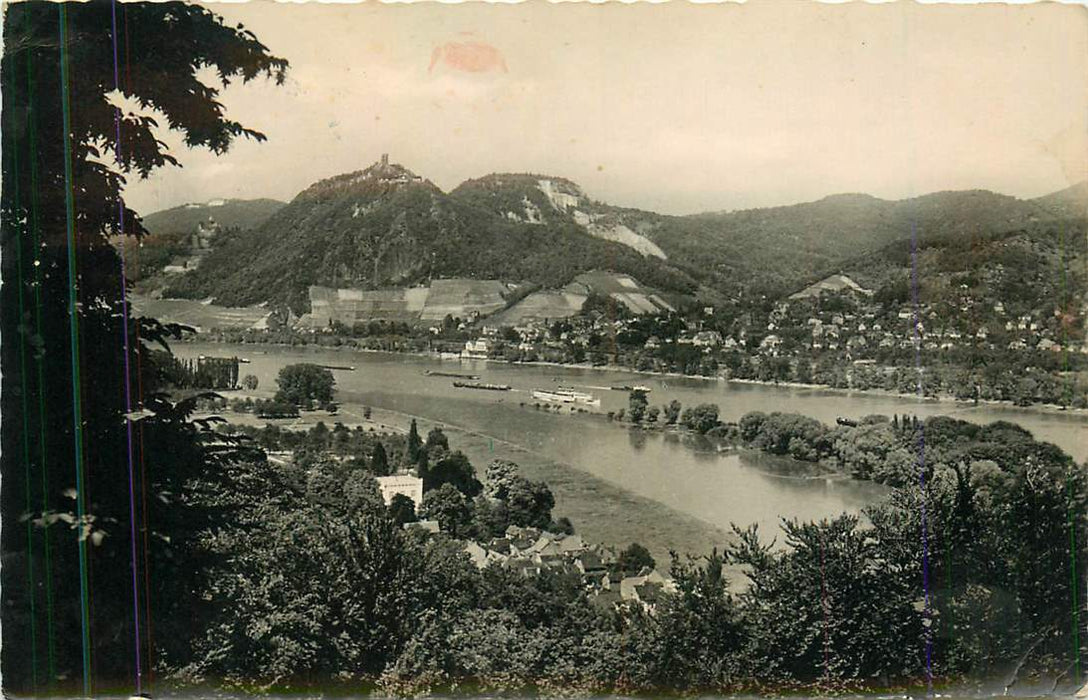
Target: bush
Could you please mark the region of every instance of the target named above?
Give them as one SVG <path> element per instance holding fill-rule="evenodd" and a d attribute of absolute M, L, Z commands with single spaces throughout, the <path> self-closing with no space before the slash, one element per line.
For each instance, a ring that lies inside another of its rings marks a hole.
<path fill-rule="evenodd" d="M 299 407 L 296 405 L 275 400 L 258 400 L 253 403 L 253 411 L 258 418 L 293 418 L 299 416 Z"/>

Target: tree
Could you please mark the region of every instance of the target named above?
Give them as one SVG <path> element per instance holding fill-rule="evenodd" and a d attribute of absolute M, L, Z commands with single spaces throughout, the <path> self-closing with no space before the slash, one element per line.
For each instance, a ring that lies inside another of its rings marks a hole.
<path fill-rule="evenodd" d="M 207 515 L 182 499 L 188 483 L 220 483 L 230 478 L 225 465 L 238 457 L 237 445 L 190 419 L 194 402 L 171 402 L 163 393 L 162 367 L 151 358 L 150 347 L 180 336 L 182 328 L 128 315 L 121 255 L 108 238 L 124 234 L 125 263 L 131 263 L 132 243 L 147 233 L 138 216 L 122 199 L 127 177 L 145 177 L 162 165 L 177 163 L 155 129 L 179 132 L 188 147 L 226 152 L 236 137 L 264 138 L 225 115 L 216 86 L 270 75 L 282 83 L 287 63 L 271 54 L 250 32 L 226 25 L 210 10 L 196 4 L 25 3 L 5 9 L 2 75 L 3 190 L 0 199 L 2 284 L 0 288 L 3 382 L 2 426 L 3 488 L 0 506 L 5 523 L 16 523 L 26 513 L 28 527 L 4 527 L 0 548 L 15 565 L 2 567 L 4 683 L 8 692 L 59 692 L 57 678 L 81 679 L 88 695 L 97 681 L 112 685 L 131 678 L 132 645 L 137 624 L 133 610 L 151 610 L 159 650 L 183 656 L 192 620 L 201 620 L 210 605 L 195 595 L 207 570 L 197 535 Z M 137 590 L 137 601 L 117 593 L 130 589 L 134 565 L 138 579 L 156 582 Z M 106 96 L 115 90 L 134 106 L 130 112 Z M 148 500 L 129 498 L 129 483 Z M 130 523 L 138 543 L 133 564 Z M 83 539 L 86 526 L 104 534 Z M 24 467 L 43 478 L 26 481 Z M 7 615 L 15 607 L 28 611 L 22 617 Z M 146 634 L 138 640 L 147 652 Z"/>
<path fill-rule="evenodd" d="M 389 517 L 400 526 L 417 520 L 414 501 L 409 497 L 403 494 L 398 493 L 393 496 L 388 507 Z"/>
<path fill-rule="evenodd" d="M 371 471 L 376 476 L 387 476 L 390 472 L 390 468 L 387 454 L 383 444 L 379 441 L 374 444 L 371 461 Z"/>
<path fill-rule="evenodd" d="M 511 487 L 518 475 L 519 466 L 511 461 L 495 459 L 489 464 L 485 472 L 485 494 L 488 498 L 506 500 Z"/>
<path fill-rule="evenodd" d="M 423 479 L 425 484 L 429 477 L 429 473 L 430 469 L 428 453 L 425 449 L 420 449 L 417 453 L 415 466 L 417 477 Z"/>
<path fill-rule="evenodd" d="M 418 459 L 418 454 L 422 446 L 422 441 L 419 434 L 416 420 L 414 417 L 411 421 L 407 442 L 407 449 L 409 459 L 414 461 Z"/>
<path fill-rule="evenodd" d="M 726 579 L 723 575 L 724 558 L 715 549 L 702 564 L 693 558 L 685 562 L 674 556 L 671 571 L 677 592 L 663 598 L 657 606 L 654 616 L 650 646 L 654 650 L 649 663 L 649 674 L 655 688 L 681 690 L 694 689 L 726 689 L 736 682 L 737 670 L 743 655 L 747 634 L 735 602 L 728 592 Z"/>
<path fill-rule="evenodd" d="M 429 431 L 424 448 L 430 453 L 432 453 L 438 450 L 449 451 L 449 444 L 448 439 L 440 427 L 434 427 Z"/>
<path fill-rule="evenodd" d="M 652 424 L 656 424 L 659 418 L 660 412 L 660 408 L 656 406 L 652 406 L 648 408 L 646 417 L 646 421 Z"/>
<path fill-rule="evenodd" d="M 247 374 L 243 379 L 242 383 L 242 387 L 248 391 L 253 391 L 257 389 L 259 384 L 259 380 L 255 375 L 251 374 Z"/>
<path fill-rule="evenodd" d="M 330 449 L 334 454 L 344 456 L 352 455 L 352 434 L 350 429 L 341 422 L 337 421 L 334 425 L 331 435 L 330 445 Z"/>
<path fill-rule="evenodd" d="M 646 392 L 641 390 L 634 390 L 630 392 L 629 399 L 628 416 L 632 423 L 640 423 L 645 415 L 648 403 Z"/>
<path fill-rule="evenodd" d="M 475 571 L 452 544 L 407 533 L 390 517 L 382 501 L 364 500 L 356 506 L 336 495 L 357 478 L 343 483 L 332 477 L 320 492 L 322 501 L 313 501 L 282 484 L 262 499 L 248 499 L 239 506 L 247 526 L 231 528 L 214 539 L 226 563 L 215 568 L 203 593 L 216 598 L 230 613 L 200 632 L 193 660 L 182 669 L 183 677 L 223 679 L 226 684 L 251 687 L 254 682 L 287 687 L 347 673 L 375 676 L 391 663 L 425 619 L 442 623 L 465 615 L 473 596 Z M 263 477 L 257 469 L 249 477 L 257 487 Z"/>
<path fill-rule="evenodd" d="M 680 401 L 673 399 L 664 407 L 664 413 L 666 425 L 675 425 L 680 418 L 682 405 Z"/>
<path fill-rule="evenodd" d="M 457 451 L 444 456 L 426 470 L 426 475 L 422 476 L 425 490 L 435 489 L 445 484 L 449 484 L 470 498 L 475 496 L 482 491 L 482 484 L 475 478 L 475 468 L 463 453 Z"/>
<path fill-rule="evenodd" d="M 681 419 L 681 423 L 687 428 L 697 433 L 704 434 L 719 424 L 718 418 L 719 410 L 717 404 L 702 404 L 685 410 Z"/>
<path fill-rule="evenodd" d="M 652 569 L 656 568 L 656 562 L 647 548 L 636 542 L 631 544 L 621 552 L 616 561 L 616 567 L 619 571 L 630 574 L 636 574 L 646 568 Z"/>
<path fill-rule="evenodd" d="M 318 421 L 306 436 L 305 444 L 308 449 L 316 453 L 322 453 L 329 448 L 331 441 L 331 432 L 323 421 Z"/>
<path fill-rule="evenodd" d="M 317 365 L 308 363 L 301 363 L 284 366 L 280 371 L 277 380 L 279 388 L 275 396 L 276 401 L 289 403 L 302 407 L 311 407 L 315 402 L 322 405 L 332 401 L 335 381 L 331 371 Z"/>
<path fill-rule="evenodd" d="M 923 635 L 922 616 L 914 607 L 921 595 L 920 576 L 895 574 L 899 569 L 887 563 L 888 547 L 858 526 L 858 517 L 845 515 L 816 523 L 783 522 L 782 528 L 787 546 L 778 551 L 760 543 L 755 528 L 737 532 L 739 542 L 729 551 L 730 562 L 749 566 L 751 587 L 739 598 L 750 635 L 751 674 L 756 680 L 789 679 L 805 682 L 831 682 L 874 677 L 912 677 L 923 672 L 925 660 L 917 642 Z"/>
<path fill-rule="evenodd" d="M 419 515 L 424 518 L 438 521 L 440 529 L 454 537 L 460 537 L 466 533 L 472 520 L 472 511 L 470 502 L 461 491 L 451 484 L 446 483 L 428 492 L 424 496 Z"/>
<path fill-rule="evenodd" d="M 551 512 L 555 504 L 554 496 L 547 484 L 540 482 L 535 482 L 520 476 L 515 476 L 508 488 L 505 500 L 507 505 L 511 524 L 546 529 L 552 524 Z"/>

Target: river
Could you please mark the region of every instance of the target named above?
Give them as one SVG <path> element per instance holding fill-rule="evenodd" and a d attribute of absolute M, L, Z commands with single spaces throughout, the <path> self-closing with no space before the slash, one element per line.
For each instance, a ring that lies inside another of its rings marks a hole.
<path fill-rule="evenodd" d="M 356 367 L 354 371 L 334 370 L 340 401 L 365 404 L 455 426 L 483 438 L 491 444 L 508 445 L 575 470 L 581 470 L 616 487 L 723 530 L 733 523 L 744 526 L 757 522 L 762 532 L 774 533 L 781 518 L 817 519 L 845 512 L 856 513 L 887 492 L 878 485 L 844 479 L 804 478 L 782 474 L 758 459 L 739 454 L 700 451 L 673 434 L 625 430 L 603 419 L 535 410 L 530 393 L 533 388 L 578 387 L 602 399 L 601 413 L 627 407 L 628 394 L 609 387 L 626 384 L 650 386 L 650 405 L 661 405 L 675 398 L 685 406 L 708 402 L 719 404 L 722 420 L 735 420 L 753 410 L 798 412 L 832 424 L 838 416 L 857 418 L 870 414 L 911 413 L 920 417 L 943 414 L 981 423 L 1003 420 L 1019 423 L 1039 438 L 1053 442 L 1082 462 L 1088 455 L 1086 416 L 989 405 L 978 406 L 889 396 L 644 375 L 631 372 L 476 361 L 444 361 L 416 356 L 297 347 L 192 343 L 175 345 L 178 356 L 213 355 L 249 358 L 240 373 L 257 375 L 261 389 L 273 389 L 279 368 L 297 362 Z M 450 377 L 425 376 L 427 369 L 478 374 L 481 381 L 512 386 L 511 392 L 497 392 L 454 388 Z M 484 466 L 478 454 L 473 458 L 479 469 Z"/>

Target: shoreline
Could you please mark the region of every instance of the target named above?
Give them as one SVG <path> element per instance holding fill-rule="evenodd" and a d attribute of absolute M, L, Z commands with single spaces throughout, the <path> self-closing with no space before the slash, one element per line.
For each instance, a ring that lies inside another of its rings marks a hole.
<path fill-rule="evenodd" d="M 981 406 L 1050 415 L 1070 415 L 1088 419 L 1088 408 L 1062 407 L 1055 404 L 1035 403 L 1020 407 L 1009 400 L 982 399 L 978 401 L 957 399 L 951 395 L 929 396 L 919 396 L 914 393 L 904 393 L 880 389 L 854 389 L 796 382 L 778 382 L 753 379 L 729 378 L 718 376 L 687 375 L 675 372 L 642 371 L 614 364 L 596 365 L 585 363 L 563 363 L 548 361 L 513 361 L 495 358 L 471 360 L 475 362 L 499 363 L 509 366 L 533 366 L 602 371 L 648 377 L 693 380 L 708 382 L 804 390 L 818 392 L 829 392 L 843 396 L 858 395 L 951 405 L 963 408 Z M 274 342 L 221 341 L 199 336 L 175 342 L 190 344 L 266 346 L 290 348 L 315 348 L 325 351 L 369 353 L 406 356 L 450 362 L 455 360 L 443 360 L 428 352 L 381 350 L 344 345 L 330 346 L 315 344 L 297 344 Z"/>
<path fill-rule="evenodd" d="M 507 459 L 518 464 L 521 476 L 546 483 L 555 497 L 554 517 L 569 516 L 577 533 L 590 540 L 619 549 L 632 542 L 638 542 L 647 547 L 661 566 L 667 567 L 670 551 L 693 555 L 700 555 L 735 543 L 735 535 L 726 529 L 649 497 L 639 495 L 573 464 L 555 459 L 513 442 L 447 421 L 373 404 L 364 404 L 348 393 L 335 415 L 319 411 L 306 412 L 293 419 L 258 419 L 251 414 L 238 414 L 228 409 L 215 413 L 233 423 L 260 427 L 270 422 L 286 429 L 305 430 L 320 421 L 330 425 L 340 416 L 351 419 L 339 421 L 347 425 L 369 426 L 380 432 L 406 434 L 413 418 L 423 434 L 431 427 L 441 427 L 449 439 L 453 449 L 464 453 L 476 468 L 479 479 L 492 459 Z M 258 398 L 272 395 L 269 390 L 253 390 L 238 394 Z M 363 414 L 365 405 L 372 409 L 372 418 L 366 419 Z"/>

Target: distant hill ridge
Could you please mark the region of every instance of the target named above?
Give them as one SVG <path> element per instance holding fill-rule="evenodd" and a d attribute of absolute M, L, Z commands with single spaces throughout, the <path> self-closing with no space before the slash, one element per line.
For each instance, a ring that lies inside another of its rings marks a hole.
<path fill-rule="evenodd" d="M 675 217 L 656 217 L 647 233 L 679 266 L 704 272 L 699 281 L 734 296 L 781 295 L 837 271 L 842 262 L 916 236 L 920 240 L 943 239 L 950 236 L 975 237 L 1025 228 L 1042 221 L 1085 217 L 1084 208 L 1078 217 L 1070 201 L 1086 188 L 1078 186 L 1060 197 L 1024 200 L 983 190 L 939 192 L 897 202 L 859 194 L 833 195 L 813 202 L 777 207 Z"/>
<path fill-rule="evenodd" d="M 212 218 L 221 226 L 230 227 L 252 228 L 261 224 L 277 211 L 284 206 L 284 202 L 271 199 L 216 199 L 203 203 L 190 203 L 142 216 L 144 225 L 151 234 L 192 233 L 198 224 Z"/>
<path fill-rule="evenodd" d="M 1029 228 L 1041 222 L 1083 217 L 1088 209 L 1088 187 L 1085 183 L 1030 201 L 982 190 L 939 192 L 897 202 L 857 193 L 832 195 L 813 202 L 778 207 L 677 216 L 614 206 L 592 200 L 577 184 L 567 178 L 531 173 L 497 173 L 464 181 L 447 194 L 425 178 L 384 157 L 367 168 L 315 182 L 250 230 L 219 237 L 200 269 L 173 280 L 166 293 L 195 298 L 213 297 L 223 304 L 287 303 L 300 312 L 307 310 L 309 285 L 372 289 L 418 285 L 438 276 L 492 279 L 559 289 L 582 273 L 597 269 L 627 274 L 652 289 L 707 300 L 786 296 L 841 270 L 843 264 L 914 236 L 923 241 L 976 237 Z"/>
<path fill-rule="evenodd" d="M 370 289 L 412 286 L 440 276 L 489 279 L 554 288 L 568 284 L 578 274 L 598 269 L 626 273 L 652 289 L 674 294 L 695 294 L 699 288 L 692 276 L 653 253 L 655 244 L 634 237 L 620 242 L 624 231 L 597 224 L 589 201 L 575 184 L 558 178 L 527 176 L 490 176 L 445 193 L 424 178 L 384 158 L 365 169 L 322 180 L 311 185 L 254 230 L 220 235 L 198 269 L 170 281 L 165 294 L 191 298 L 213 298 L 226 305 L 245 305 L 264 302 L 285 303 L 300 314 L 309 308 L 309 286 Z M 588 217 L 584 224 L 576 221 L 576 211 Z M 539 212 L 538 218 L 525 214 L 526 210 Z"/>

